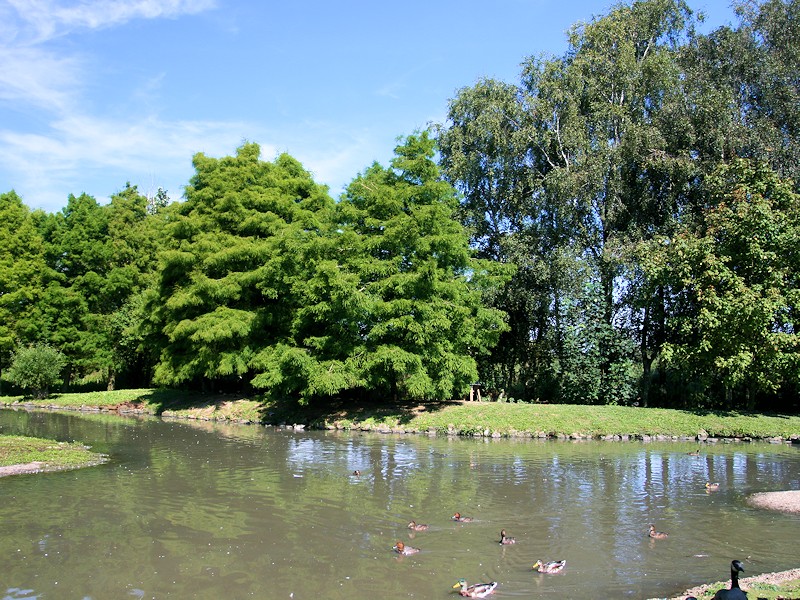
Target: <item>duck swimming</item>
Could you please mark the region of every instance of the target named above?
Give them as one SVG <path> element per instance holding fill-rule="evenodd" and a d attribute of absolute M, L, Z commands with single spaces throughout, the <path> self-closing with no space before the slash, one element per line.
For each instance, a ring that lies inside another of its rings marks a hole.
<path fill-rule="evenodd" d="M 459 593 L 462 597 L 479 598 L 483 598 L 490 594 L 494 591 L 498 584 L 497 582 L 483 583 L 468 585 L 465 579 L 460 579 L 457 583 L 453 585 L 453 588 L 460 588 Z"/>
<path fill-rule="evenodd" d="M 538 560 L 533 564 L 532 568 L 537 571 L 541 573 L 547 573 L 552 574 L 560 572 L 564 568 L 566 564 L 566 560 L 545 562 Z"/>
<path fill-rule="evenodd" d="M 707 491 L 715 491 L 719 489 L 719 483 L 715 482 L 707 482 L 705 485 Z"/>
<path fill-rule="evenodd" d="M 655 525 L 651 524 L 649 531 L 649 537 L 656 539 L 665 539 L 668 537 L 668 533 L 655 530 Z"/>
<path fill-rule="evenodd" d="M 420 549 L 415 547 L 407 546 L 401 541 L 398 541 L 392 549 L 399 554 L 404 555 L 410 555 L 415 554 L 420 552 Z"/>
<path fill-rule="evenodd" d="M 712 600 L 747 600 L 747 593 L 740 589 L 738 581 L 738 572 L 745 572 L 741 561 L 737 560 L 733 560 L 731 563 L 731 588 L 727 589 L 723 588 L 717 591 Z"/>
<path fill-rule="evenodd" d="M 510 537 L 506 535 L 506 531 L 504 528 L 500 533 L 500 539 L 499 543 L 502 545 L 508 545 L 516 543 L 516 537 Z"/>
<path fill-rule="evenodd" d="M 456 512 L 451 518 L 451 520 L 458 522 L 472 522 L 474 519 L 471 517 L 467 517 L 463 516 L 458 512 Z"/>
<path fill-rule="evenodd" d="M 408 523 L 408 524 L 407 528 L 412 530 L 413 531 L 426 531 L 429 529 L 429 525 L 425 524 L 418 524 L 414 521 L 413 520 Z"/>

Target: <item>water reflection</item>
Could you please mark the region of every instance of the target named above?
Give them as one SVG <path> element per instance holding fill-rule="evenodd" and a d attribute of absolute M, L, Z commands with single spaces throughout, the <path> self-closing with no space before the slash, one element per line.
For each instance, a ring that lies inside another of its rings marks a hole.
<path fill-rule="evenodd" d="M 704 445 L 695 457 L 696 444 L 463 439 L 334 432 L 298 432 L 260 427 L 75 414 L 2 411 L 0 431 L 84 441 L 112 458 L 106 465 L 77 471 L 0 479 L 0 551 L 4 557 L 0 586 L 6 598 L 249 598 L 365 598 L 450 597 L 455 581 L 500 581 L 496 596 L 651 598 L 673 594 L 700 581 L 722 579 L 732 558 L 746 559 L 748 575 L 797 567 L 796 540 L 800 532 L 800 518 L 749 508 L 745 498 L 752 492 L 800 488 L 800 452 L 794 447 L 765 444 Z M 567 560 L 567 567 L 556 576 L 533 572 L 536 560 Z M 423 550 L 405 557 L 391 551 L 398 539 Z M 651 540 L 647 534 L 650 522 L 670 534 L 666 540 Z M 518 539 L 515 545 L 498 545 L 501 528 Z M 476 518 L 472 523 L 455 523 L 449 518 L 456 511 Z M 429 531 L 409 531 L 409 520 L 430 524 Z M 709 494 L 704 484 L 719 481 L 719 489 Z"/>

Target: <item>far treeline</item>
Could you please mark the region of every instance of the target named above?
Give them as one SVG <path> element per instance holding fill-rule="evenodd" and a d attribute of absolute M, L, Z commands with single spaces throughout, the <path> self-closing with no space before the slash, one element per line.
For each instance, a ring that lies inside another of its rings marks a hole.
<path fill-rule="evenodd" d="M 159 386 L 259 394 L 311 403 L 348 402 L 370 399 L 444 400 L 464 397 L 478 380 L 484 396 L 515 401 L 798 412 L 800 260 L 800 8 L 794 0 L 737 3 L 738 24 L 699 34 L 701 18 L 680 0 L 645 0 L 616 6 L 606 15 L 573 26 L 564 56 L 525 58 L 518 84 L 485 79 L 459 91 L 449 104 L 447 122 L 404 138 L 388 168 L 375 163 L 354 179 L 337 201 L 290 155 L 263 162 L 258 145 L 246 142 L 232 156 L 216 159 L 198 153 L 182 202 L 172 202 L 162 190 L 149 198 L 129 183 L 104 206 L 88 195 L 70 196 L 61 212 L 30 211 L 14 191 L 0 195 L 0 364 L 6 376 L 23 350 L 42 347 L 61 354 L 66 389 Z"/>

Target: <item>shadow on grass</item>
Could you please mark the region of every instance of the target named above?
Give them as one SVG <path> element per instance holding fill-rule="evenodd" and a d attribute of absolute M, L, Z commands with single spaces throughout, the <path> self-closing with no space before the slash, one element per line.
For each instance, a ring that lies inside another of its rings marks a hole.
<path fill-rule="evenodd" d="M 731 410 L 707 408 L 685 409 L 676 409 L 686 413 L 696 416 L 704 417 L 711 416 L 723 418 L 734 417 L 765 417 L 787 419 L 794 418 L 789 414 L 765 412 L 752 412 L 741 410 Z"/>
<path fill-rule="evenodd" d="M 167 410 L 202 409 L 221 405 L 219 404 L 242 398 L 239 396 L 233 396 L 221 394 L 206 394 L 181 390 L 157 389 L 149 392 L 141 396 L 140 400 L 146 402 L 153 407 L 155 415 L 160 416 Z"/>
<path fill-rule="evenodd" d="M 396 420 L 401 426 L 410 423 L 414 417 L 424 412 L 436 412 L 448 406 L 457 405 L 460 401 L 433 401 L 421 403 L 417 401 L 396 402 L 376 400 L 358 402 L 338 399 L 323 405 L 318 402 L 303 406 L 292 400 L 271 401 L 262 407 L 261 421 L 265 423 L 307 423 L 317 425 L 339 421 L 362 422 L 370 419 L 391 421 Z"/>
<path fill-rule="evenodd" d="M 152 406 L 154 414 L 158 416 L 169 410 L 199 410 L 212 407 L 218 407 L 224 403 L 239 400 L 254 400 L 260 402 L 259 421 L 266 424 L 289 423 L 300 423 L 317 424 L 340 421 L 362 422 L 372 418 L 378 420 L 389 420 L 396 419 L 399 424 L 407 424 L 416 416 L 424 412 L 436 412 L 448 406 L 457 405 L 461 401 L 433 401 L 421 403 L 417 401 L 403 401 L 395 402 L 379 400 L 358 401 L 341 399 L 334 399 L 324 403 L 320 401 L 301 406 L 295 399 L 275 400 L 268 400 L 260 396 L 245 397 L 240 395 L 222 394 L 208 394 L 181 390 L 157 389 L 140 396 L 140 400 Z"/>

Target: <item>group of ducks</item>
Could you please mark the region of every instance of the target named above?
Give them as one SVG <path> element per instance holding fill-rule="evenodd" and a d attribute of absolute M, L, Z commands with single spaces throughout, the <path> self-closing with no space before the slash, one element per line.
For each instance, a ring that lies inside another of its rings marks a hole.
<path fill-rule="evenodd" d="M 477 598 L 483 598 L 494 592 L 499 583 L 495 581 L 487 583 L 468 584 L 465 579 L 460 579 L 452 588 L 457 589 L 462 597 Z M 566 560 L 562 560 L 545 562 L 538 559 L 531 568 L 541 573 L 555 574 L 563 570 L 566 564 Z M 400 555 L 412 555 L 421 552 L 420 548 L 409 546 L 398 540 L 392 549 Z M 506 529 L 502 529 L 500 533 L 499 545 L 511 545 L 516 543 L 516 538 L 507 535 Z M 429 530 L 429 525 L 418 523 L 412 519 L 407 526 L 413 532 L 420 532 Z M 461 515 L 460 512 L 456 512 L 450 519 L 455 522 L 466 523 L 472 522 L 474 518 Z"/>
<path fill-rule="evenodd" d="M 738 573 L 745 571 L 740 560 L 734 560 L 731 564 L 731 589 L 724 588 L 717 591 L 712 600 L 747 600 L 747 594 L 739 588 Z M 494 592 L 498 585 L 496 581 L 486 583 L 468 584 L 467 580 L 462 578 L 453 585 L 453 589 L 458 589 L 461 597 L 478 598 L 484 598 Z M 566 564 L 566 560 L 551 561 L 547 562 L 538 560 L 533 564 L 532 569 L 541 573 L 553 574 L 562 571 Z M 392 549 L 400 555 L 412 555 L 421 552 L 420 548 L 409 546 L 398 540 Z M 654 524 L 650 524 L 648 536 L 652 539 L 664 539 L 668 538 L 668 533 L 657 530 Z M 506 530 L 502 529 L 500 533 L 499 545 L 510 545 L 516 543 L 516 538 L 508 536 Z M 429 525 L 418 523 L 412 519 L 407 526 L 413 532 L 422 532 L 429 530 Z M 468 523 L 474 521 L 472 517 L 463 516 L 458 511 L 450 518 L 453 522 Z M 705 486 L 707 491 L 716 491 L 719 487 L 718 483 L 707 482 Z M 689 596 L 684 600 L 697 600 L 694 596 Z M 360 475 L 360 471 L 355 471 L 353 475 Z"/>
<path fill-rule="evenodd" d="M 712 600 L 747 600 L 747 595 L 739 588 L 738 579 L 738 573 L 744 571 L 742 564 L 738 559 L 731 562 L 731 588 L 718 590 Z M 459 590 L 459 594 L 464 597 L 477 598 L 483 598 L 494 592 L 499 582 L 480 583 L 469 585 L 465 579 L 461 579 L 452 587 Z M 533 565 L 533 569 L 541 573 L 557 573 L 564 569 L 566 560 L 544 562 L 538 559 Z M 397 541 L 393 548 L 395 552 L 404 555 L 412 555 L 421 552 L 419 548 L 406 545 L 401 541 Z M 665 532 L 657 530 L 654 524 L 649 524 L 649 538 L 658 539 L 666 539 L 669 534 Z M 508 536 L 506 530 L 502 529 L 500 533 L 499 545 L 510 545 L 516 543 L 516 538 Z M 418 532 L 429 530 L 429 525 L 416 523 L 413 519 L 407 524 L 408 529 Z M 452 521 L 465 523 L 472 522 L 474 518 L 463 516 L 458 511 L 451 517 Z M 685 600 L 698 600 L 690 596 Z"/>

